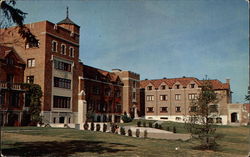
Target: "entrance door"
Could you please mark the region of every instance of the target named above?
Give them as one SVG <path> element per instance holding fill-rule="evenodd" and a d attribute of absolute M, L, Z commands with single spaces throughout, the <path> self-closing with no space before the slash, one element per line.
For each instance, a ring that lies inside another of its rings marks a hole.
<path fill-rule="evenodd" d="M 65 119 L 65 117 L 60 117 L 59 119 L 59 123 L 64 123 Z"/>
<path fill-rule="evenodd" d="M 231 122 L 235 122 L 233 123 L 237 122 L 238 118 L 237 120 L 237 113 L 235 112 L 231 114 Z"/>

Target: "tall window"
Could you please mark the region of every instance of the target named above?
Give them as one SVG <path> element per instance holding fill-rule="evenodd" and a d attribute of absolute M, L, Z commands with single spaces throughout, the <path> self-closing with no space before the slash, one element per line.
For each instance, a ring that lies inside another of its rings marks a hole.
<path fill-rule="evenodd" d="M 153 101 L 154 99 L 154 95 L 147 95 L 146 98 L 147 101 Z"/>
<path fill-rule="evenodd" d="M 181 99 L 181 95 L 179 94 L 175 94 L 175 100 L 180 100 Z"/>
<path fill-rule="evenodd" d="M 57 77 L 54 77 L 54 87 L 64 88 L 69 89 L 71 89 L 71 80 Z"/>
<path fill-rule="evenodd" d="M 163 101 L 167 100 L 167 95 L 160 95 L 160 100 Z"/>
<path fill-rule="evenodd" d="M 66 53 L 66 46 L 67 45 L 63 44 L 61 46 L 61 54 L 65 55 Z"/>
<path fill-rule="evenodd" d="M 161 85 L 161 90 L 165 90 L 166 88 L 166 86 L 165 85 Z"/>
<path fill-rule="evenodd" d="M 13 83 L 14 81 L 14 75 L 12 74 L 7 74 L 7 82 Z"/>
<path fill-rule="evenodd" d="M 27 59 L 27 66 L 28 68 L 35 67 L 35 59 L 33 58 L 29 58 L 31 59 Z"/>
<path fill-rule="evenodd" d="M 54 60 L 54 68 L 60 70 L 71 72 L 71 64 L 56 60 Z"/>
<path fill-rule="evenodd" d="M 161 107 L 160 110 L 160 112 L 168 112 L 168 107 Z"/>
<path fill-rule="evenodd" d="M 52 41 L 52 52 L 57 52 L 57 45 L 58 45 L 56 41 Z"/>
<path fill-rule="evenodd" d="M 34 76 L 27 76 L 26 78 L 26 82 L 28 83 L 32 83 L 30 84 L 34 83 Z"/>
<path fill-rule="evenodd" d="M 132 95 L 132 97 L 135 101 L 136 97 L 136 92 L 133 92 Z"/>
<path fill-rule="evenodd" d="M 74 49 L 75 48 L 71 47 L 69 49 L 69 55 L 70 57 L 74 57 Z"/>
<path fill-rule="evenodd" d="M 152 86 L 148 86 L 147 89 L 148 90 L 152 90 Z"/>
<path fill-rule="evenodd" d="M 133 88 L 136 88 L 136 81 L 133 81 Z"/>
<path fill-rule="evenodd" d="M 195 94 L 189 94 L 188 96 L 189 100 L 192 100 L 197 99 L 197 95 Z"/>
<path fill-rule="evenodd" d="M 176 112 L 181 112 L 181 107 L 179 106 L 176 107 Z"/>
<path fill-rule="evenodd" d="M 57 96 L 53 96 L 53 107 L 56 108 L 68 108 L 69 110 L 70 106 L 70 102 L 71 98 L 69 97 Z"/>

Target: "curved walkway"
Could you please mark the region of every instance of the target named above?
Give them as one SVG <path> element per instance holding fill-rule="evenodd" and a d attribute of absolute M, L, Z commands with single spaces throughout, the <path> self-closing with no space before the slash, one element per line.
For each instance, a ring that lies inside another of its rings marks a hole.
<path fill-rule="evenodd" d="M 186 140 L 190 139 L 191 137 L 191 135 L 189 134 L 185 134 L 175 133 L 168 131 L 152 128 L 146 127 L 140 127 L 130 126 L 126 126 L 124 127 L 127 133 L 128 129 L 132 129 L 131 130 L 133 134 L 134 137 L 135 135 L 136 129 L 139 129 L 140 131 L 140 135 L 143 136 L 144 134 L 144 130 L 147 130 L 148 134 L 149 139 L 150 138 L 161 139 L 167 139 L 176 140 L 180 139 L 185 141 Z"/>

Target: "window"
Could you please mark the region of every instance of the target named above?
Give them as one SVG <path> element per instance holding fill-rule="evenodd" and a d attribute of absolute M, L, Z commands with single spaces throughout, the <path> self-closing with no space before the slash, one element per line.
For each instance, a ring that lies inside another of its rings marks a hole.
<path fill-rule="evenodd" d="M 148 113 L 153 112 L 154 112 L 154 108 L 152 107 L 147 107 L 147 111 Z"/>
<path fill-rule="evenodd" d="M 56 41 L 52 41 L 52 52 L 57 52 L 57 45 L 58 45 Z"/>
<path fill-rule="evenodd" d="M 71 98 L 69 97 L 57 96 L 53 96 L 53 107 L 56 108 L 68 108 L 69 110 L 70 106 L 70 102 Z"/>
<path fill-rule="evenodd" d="M 66 53 L 66 46 L 67 45 L 63 44 L 61 46 L 61 54 L 65 55 Z"/>
<path fill-rule="evenodd" d="M 180 85 L 176 85 L 176 89 L 179 89 L 180 87 Z"/>
<path fill-rule="evenodd" d="M 132 95 L 132 97 L 135 101 L 136 97 L 136 92 L 133 92 Z"/>
<path fill-rule="evenodd" d="M 64 88 L 69 89 L 71 89 L 71 80 L 57 77 L 54 77 L 54 87 Z"/>
<path fill-rule="evenodd" d="M 176 108 L 176 112 L 181 112 L 181 107 L 179 106 L 177 107 Z"/>
<path fill-rule="evenodd" d="M 75 48 L 71 47 L 69 49 L 69 55 L 70 57 L 74 57 L 74 49 Z"/>
<path fill-rule="evenodd" d="M 161 85 L 161 90 L 165 90 L 166 88 L 166 86 L 165 85 Z"/>
<path fill-rule="evenodd" d="M 166 101 L 167 99 L 167 95 L 160 95 L 160 100 L 162 101 Z"/>
<path fill-rule="evenodd" d="M 152 86 L 148 86 L 147 89 L 148 90 L 152 90 Z"/>
<path fill-rule="evenodd" d="M 111 89 L 110 88 L 106 88 L 105 91 L 105 96 L 111 96 Z"/>
<path fill-rule="evenodd" d="M 213 104 L 215 105 L 209 105 L 209 111 L 210 113 L 214 112 L 218 112 L 218 105 L 217 105 Z"/>
<path fill-rule="evenodd" d="M 71 64 L 56 60 L 54 60 L 54 68 L 60 70 L 71 72 Z"/>
<path fill-rule="evenodd" d="M 222 118 L 218 117 L 216 119 L 216 123 L 222 123 Z"/>
<path fill-rule="evenodd" d="M 181 117 L 176 117 L 175 120 L 180 121 L 181 119 Z"/>
<path fill-rule="evenodd" d="M 121 94 L 120 90 L 116 90 L 115 93 L 115 97 L 119 98 L 120 96 L 121 98 Z"/>
<path fill-rule="evenodd" d="M 190 84 L 190 88 L 195 88 L 195 84 Z"/>
<path fill-rule="evenodd" d="M 25 45 L 26 49 L 29 48 L 39 48 L 40 41 L 39 43 L 39 41 L 35 42 L 31 42 L 33 41 L 29 42 L 28 44 L 28 41 Z"/>
<path fill-rule="evenodd" d="M 193 100 L 197 99 L 197 95 L 195 94 L 189 94 L 188 97 L 189 100 Z"/>
<path fill-rule="evenodd" d="M 27 66 L 28 68 L 35 67 L 35 59 L 33 58 L 29 58 L 31 59 L 27 59 Z"/>
<path fill-rule="evenodd" d="M 34 76 L 27 76 L 26 78 L 26 82 L 29 83 L 33 84 L 34 82 Z"/>
<path fill-rule="evenodd" d="M 19 105 L 19 93 L 18 92 L 15 92 L 11 93 L 11 103 L 10 101 L 11 106 L 16 107 L 20 106 Z"/>
<path fill-rule="evenodd" d="M 14 75 L 12 74 L 7 74 L 7 82 L 13 83 L 14 81 Z"/>
<path fill-rule="evenodd" d="M 5 92 L 2 91 L 0 95 L 0 104 L 5 104 Z"/>
<path fill-rule="evenodd" d="M 133 81 L 133 88 L 136 88 L 136 81 Z"/>
<path fill-rule="evenodd" d="M 100 90 L 98 86 L 94 86 L 93 89 L 93 94 L 97 94 L 96 95 L 100 94 Z"/>
<path fill-rule="evenodd" d="M 181 95 L 179 94 L 175 94 L 175 100 L 180 100 L 181 99 Z"/>
<path fill-rule="evenodd" d="M 168 107 L 161 107 L 160 110 L 160 112 L 168 112 Z"/>
<path fill-rule="evenodd" d="M 6 64 L 11 65 L 15 64 L 14 63 L 13 59 L 8 57 L 6 60 Z"/>
<path fill-rule="evenodd" d="M 147 95 L 146 98 L 147 101 L 153 101 L 154 99 L 154 95 Z"/>

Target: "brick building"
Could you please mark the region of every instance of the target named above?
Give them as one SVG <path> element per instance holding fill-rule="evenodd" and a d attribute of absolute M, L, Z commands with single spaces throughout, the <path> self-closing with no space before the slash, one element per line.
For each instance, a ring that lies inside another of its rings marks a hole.
<path fill-rule="evenodd" d="M 26 25 L 39 41 L 39 45 L 32 45 L 26 44 L 24 40 L 19 36 L 17 28 L 13 27 L 6 29 L 1 29 L 0 32 L 1 35 L 0 40 L 3 43 L 10 43 L 18 53 L 20 57 L 25 61 L 26 67 L 23 78 L 26 83 L 35 83 L 40 85 L 43 91 L 42 104 L 42 114 L 46 123 L 78 123 L 78 90 L 79 68 L 79 45 L 80 27 L 70 20 L 68 16 L 65 19 L 56 24 L 48 21 L 44 21 L 28 24 Z"/>
<path fill-rule="evenodd" d="M 123 94 L 122 96 L 123 100 L 122 105 L 123 103 L 123 114 L 125 111 L 129 115 L 134 118 L 138 118 L 138 116 L 143 116 L 144 111 L 145 110 L 140 107 L 140 75 L 136 73 L 129 71 L 123 71 L 119 69 L 113 69 L 112 72 L 119 76 L 123 83 L 124 84 L 123 89 Z"/>
<path fill-rule="evenodd" d="M 86 65 L 82 65 L 83 75 L 81 84 L 82 84 L 81 90 L 83 90 L 85 94 L 85 100 L 87 104 L 87 111 L 88 115 L 87 117 L 89 121 L 93 120 L 99 122 L 101 121 L 120 122 L 122 112 L 123 108 L 122 100 L 123 84 L 119 76 L 114 73 L 106 71 Z"/>
<path fill-rule="evenodd" d="M 145 100 L 145 104 L 141 104 L 141 106 L 145 106 L 145 119 L 167 120 L 183 122 L 185 115 L 188 115 L 191 110 L 190 105 L 191 101 L 196 98 L 201 90 L 201 86 L 203 81 L 195 78 L 190 77 L 190 78 L 183 77 L 183 78 L 164 79 L 154 80 L 143 80 L 140 84 L 142 92 L 141 94 L 145 96 L 140 98 Z M 217 105 L 219 109 L 218 109 L 220 117 L 216 121 L 224 124 L 228 124 L 228 112 L 227 107 L 228 103 L 231 103 L 231 96 L 230 83 L 228 79 L 226 83 L 223 83 L 218 80 L 211 80 L 211 85 L 212 83 L 213 88 L 218 95 L 220 100 Z"/>
<path fill-rule="evenodd" d="M 2 125 L 17 126 L 21 125 L 23 117 L 23 113 L 25 106 L 24 95 L 25 97 L 25 92 L 22 88 L 21 83 L 23 83 L 24 73 L 25 67 L 25 63 L 15 50 L 13 48 L 2 46 L 0 46 L 0 92 L 1 92 L 0 96 L 1 114 L 3 121 L 1 121 Z"/>

